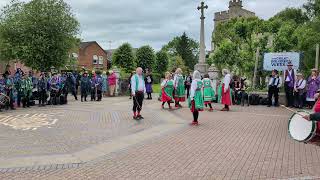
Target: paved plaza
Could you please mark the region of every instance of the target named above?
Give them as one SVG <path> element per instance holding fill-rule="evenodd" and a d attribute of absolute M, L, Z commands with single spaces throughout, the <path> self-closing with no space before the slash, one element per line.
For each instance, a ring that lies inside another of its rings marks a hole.
<path fill-rule="evenodd" d="M 217 111 L 200 113 L 200 125 L 196 127 L 188 126 L 193 117 L 188 108 L 173 111 L 161 110 L 159 101 L 153 100 L 144 102 L 144 120 L 138 121 L 132 120 L 131 107 L 132 102 L 126 97 L 106 98 L 101 102 L 90 102 L 82 103 L 71 100 L 69 104 L 64 106 L 48 106 L 44 108 L 35 107 L 28 109 L 20 109 L 16 111 L 9 111 L 0 113 L 0 179 L 118 179 L 179 179 L 183 180 L 206 179 L 320 179 L 320 147 L 296 142 L 288 137 L 287 123 L 291 113 L 281 108 L 269 108 L 261 106 L 252 106 L 248 107 L 234 106 L 231 112 L 223 112 Z M 221 105 L 216 105 L 214 109 L 220 109 Z"/>

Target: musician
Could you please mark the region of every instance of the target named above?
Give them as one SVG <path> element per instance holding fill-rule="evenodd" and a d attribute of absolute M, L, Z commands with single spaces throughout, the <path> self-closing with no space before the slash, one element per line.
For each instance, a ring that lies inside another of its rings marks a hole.
<path fill-rule="evenodd" d="M 97 93 L 97 101 L 101 101 L 102 99 L 102 94 L 103 80 L 100 72 L 98 72 L 97 75 L 96 83 Z"/>
<path fill-rule="evenodd" d="M 9 106 L 11 110 L 15 110 L 14 105 L 14 92 L 13 94 L 14 88 L 14 84 L 13 80 L 10 76 L 10 71 L 6 71 L 5 75 L 4 73 L 5 85 L 5 93 L 10 99 L 10 100 L 6 105 L 6 109 L 9 109 Z"/>
<path fill-rule="evenodd" d="M 51 101 L 53 105 L 57 105 L 57 100 L 59 99 L 57 99 L 59 96 L 59 78 L 57 74 L 55 73 L 52 74 L 53 76 L 50 81 L 50 95 Z"/>
<path fill-rule="evenodd" d="M 202 93 L 203 83 L 201 79 L 201 75 L 199 71 L 195 70 L 193 74 L 193 80 L 191 86 L 191 93 L 188 100 L 189 107 L 192 113 L 193 113 L 193 117 L 194 119 L 191 125 L 198 125 L 198 123 L 199 111 L 203 111 L 204 107 L 204 101 Z"/>
<path fill-rule="evenodd" d="M 23 106 L 23 108 L 30 107 L 30 99 L 32 95 L 33 84 L 32 81 L 32 77 L 29 76 L 29 77 L 25 74 L 23 74 L 23 78 L 21 87 L 21 91 L 23 92 L 22 100 Z"/>
<path fill-rule="evenodd" d="M 287 102 L 287 107 L 293 107 L 294 95 L 294 88 L 296 81 L 296 74 L 297 74 L 295 69 L 293 69 L 293 65 L 290 61 L 287 65 L 288 69 L 285 71 L 284 76 L 284 84 L 286 96 Z"/>
<path fill-rule="evenodd" d="M 21 69 L 19 68 L 18 68 L 14 76 L 14 80 L 15 88 L 17 91 L 17 106 L 20 107 L 21 105 L 21 99 L 23 95 L 21 90 L 19 89 L 21 89 L 22 79 L 22 75 L 23 73 Z"/>
<path fill-rule="evenodd" d="M 91 83 L 87 72 L 84 72 L 83 76 L 82 76 L 80 81 L 81 97 L 81 102 L 82 102 L 84 101 L 82 100 L 87 101 L 87 97 L 88 93 L 90 90 Z"/>
<path fill-rule="evenodd" d="M 133 119 L 138 120 L 139 120 L 144 118 L 141 116 L 142 105 L 143 105 L 144 94 L 146 91 L 145 86 L 145 82 L 143 76 L 143 71 L 141 67 L 138 67 L 136 70 L 136 74 L 132 76 L 131 81 L 131 91 L 133 99 Z"/>
<path fill-rule="evenodd" d="M 5 80 L 3 74 L 0 74 L 0 93 L 6 94 L 5 93 Z M 1 110 L 4 106 L 6 104 L 1 104 L 4 102 L 1 102 L 0 107 L 0 113 L 1 111 Z"/>
<path fill-rule="evenodd" d="M 303 108 L 304 99 L 306 90 L 306 80 L 304 80 L 303 75 L 301 73 L 297 73 L 297 79 L 294 90 L 295 103 L 295 107 L 300 109 Z"/>
<path fill-rule="evenodd" d="M 315 121 L 320 122 L 320 112 L 316 113 L 314 113 L 303 117 L 305 118 L 305 119 L 309 121 Z"/>
<path fill-rule="evenodd" d="M 75 100 L 78 100 L 76 93 L 76 80 L 72 73 L 68 73 L 66 77 L 66 83 L 65 81 L 66 89 L 65 100 L 67 103 L 67 99 L 68 93 L 70 93 L 74 96 Z"/>
<path fill-rule="evenodd" d="M 97 96 L 96 98 L 97 90 L 97 82 L 98 84 L 97 78 L 95 72 L 92 76 L 91 83 L 91 101 L 96 101 L 96 100 Z"/>
<path fill-rule="evenodd" d="M 185 94 L 184 79 L 182 75 L 182 71 L 181 68 L 177 68 L 174 77 L 174 90 L 175 88 L 174 95 L 175 103 L 175 107 L 181 108 L 183 106 L 179 103 L 185 101 Z"/>
<path fill-rule="evenodd" d="M 46 77 L 44 72 L 41 72 L 40 77 L 38 81 L 38 85 L 37 85 L 39 97 L 39 107 L 41 106 L 45 106 L 45 104 L 47 97 L 46 98 L 47 90 L 47 85 L 48 81 Z"/>
<path fill-rule="evenodd" d="M 269 80 L 268 87 L 268 107 L 271 107 L 272 105 L 272 98 L 274 95 L 275 104 L 273 105 L 278 106 L 279 106 L 278 100 L 279 98 L 279 90 L 281 86 L 281 79 L 278 74 L 278 71 L 273 69 L 272 74 Z"/>
<path fill-rule="evenodd" d="M 222 86 L 222 97 L 221 102 L 224 106 L 224 108 L 220 111 L 227 111 L 231 110 L 228 108 L 230 107 L 232 103 L 231 98 L 231 90 L 230 88 L 231 76 L 228 70 L 227 69 L 223 69 L 222 74 L 223 72 L 224 78 Z"/>

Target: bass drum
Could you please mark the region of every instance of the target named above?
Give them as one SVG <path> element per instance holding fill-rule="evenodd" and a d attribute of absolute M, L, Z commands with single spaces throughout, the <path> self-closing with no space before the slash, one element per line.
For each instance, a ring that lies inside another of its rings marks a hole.
<path fill-rule="evenodd" d="M 310 114 L 306 112 L 299 112 L 294 114 L 293 114 L 291 118 L 289 120 L 288 127 L 288 131 L 291 138 L 297 141 L 302 142 L 307 142 L 312 141 L 312 140 L 316 135 L 317 127 L 317 123 L 312 121 L 307 121 L 307 120 L 302 117 Z"/>

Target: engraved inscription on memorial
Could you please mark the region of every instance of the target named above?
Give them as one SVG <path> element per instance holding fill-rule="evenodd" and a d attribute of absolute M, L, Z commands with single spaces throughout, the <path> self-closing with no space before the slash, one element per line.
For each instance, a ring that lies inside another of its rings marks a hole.
<path fill-rule="evenodd" d="M 0 115 L 0 125 L 8 126 L 16 130 L 37 130 L 38 128 L 45 127 L 51 128 L 51 126 L 57 123 L 58 119 L 57 117 L 61 114 L 59 113 L 25 113 L 27 114 L 11 115 Z"/>

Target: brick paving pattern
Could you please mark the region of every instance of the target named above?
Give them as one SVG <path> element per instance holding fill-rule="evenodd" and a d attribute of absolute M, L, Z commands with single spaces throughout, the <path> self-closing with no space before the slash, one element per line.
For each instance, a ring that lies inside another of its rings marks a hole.
<path fill-rule="evenodd" d="M 194 179 L 266 179 L 320 179 L 320 147 L 296 142 L 288 137 L 287 124 L 290 113 L 280 108 L 268 108 L 260 106 L 240 107 L 232 107 L 232 112 L 200 112 L 200 126 L 194 128 L 187 125 L 191 120 L 192 116 L 187 108 L 171 112 L 186 119 L 184 128 L 113 153 L 83 164 L 74 164 L 54 165 L 50 167 L 7 169 L 0 171 L 0 179 L 113 179 L 179 179 L 183 180 Z M 160 103 L 148 101 L 145 106 L 159 106 Z M 116 129 L 120 126 L 111 127 L 108 121 L 104 126 Z M 92 130 L 97 127 L 87 127 L 85 132 Z M 118 117 L 118 121 L 125 121 L 125 117 Z M 79 123 L 70 119 L 72 126 Z M 102 104 L 89 107 L 95 109 L 94 106 L 103 106 Z M 144 121 L 153 121 L 152 117 Z M 84 134 L 80 138 L 84 138 L 89 134 Z M 140 124 L 132 124 L 132 126 L 140 126 Z M 121 106 L 119 110 L 125 111 Z M 64 128 L 59 126 L 56 128 Z"/>

